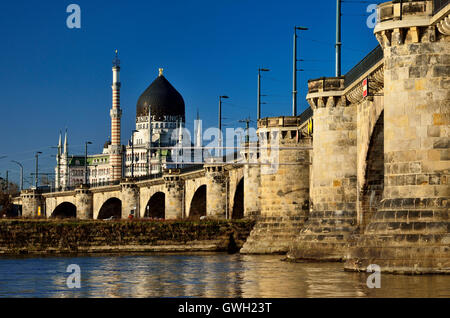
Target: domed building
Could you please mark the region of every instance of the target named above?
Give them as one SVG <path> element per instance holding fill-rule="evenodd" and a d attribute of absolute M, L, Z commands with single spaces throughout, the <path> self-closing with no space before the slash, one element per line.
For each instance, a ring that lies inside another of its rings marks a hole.
<path fill-rule="evenodd" d="M 138 99 L 136 107 L 136 129 L 126 147 L 125 166 L 125 177 L 138 177 L 158 173 L 167 168 L 180 167 L 176 162 L 181 160 L 176 159 L 176 154 L 171 149 L 153 149 L 156 148 L 174 147 L 177 143 L 182 143 L 182 135 L 180 135 L 185 123 L 185 102 L 181 95 L 163 75 L 163 69 L 159 69 L 159 75 L 148 87 Z"/>
<path fill-rule="evenodd" d="M 57 164 L 55 168 L 55 188 L 62 188 L 73 187 L 86 182 L 90 184 L 106 184 L 112 181 L 116 181 L 123 177 L 141 177 L 161 173 L 164 169 L 173 168 L 182 168 L 183 157 L 193 157 L 193 151 L 169 149 L 177 145 L 192 146 L 188 137 L 183 140 L 183 129 L 185 122 L 185 102 L 181 95 L 163 75 L 163 69 L 159 69 L 159 75 L 145 90 L 138 99 L 136 106 L 136 127 L 128 143 L 124 147 L 120 140 L 121 131 L 120 86 L 120 62 L 116 56 L 113 66 L 113 106 L 111 110 L 111 139 L 104 144 L 102 154 L 90 155 L 85 159 L 85 155 L 69 155 L 68 151 L 67 132 L 65 137 L 64 150 L 60 138 L 58 147 Z M 118 177 L 115 171 L 119 171 Z"/>

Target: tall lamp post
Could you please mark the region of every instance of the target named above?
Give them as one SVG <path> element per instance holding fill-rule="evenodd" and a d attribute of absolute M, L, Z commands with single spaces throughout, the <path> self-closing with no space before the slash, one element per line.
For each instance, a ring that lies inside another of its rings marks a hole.
<path fill-rule="evenodd" d="M 267 72 L 271 70 L 264 68 L 259 68 L 258 71 L 258 81 L 257 106 L 257 118 L 258 120 L 261 119 L 261 81 L 261 72 Z"/>
<path fill-rule="evenodd" d="M 229 97 L 225 95 L 221 96 L 219 96 L 219 120 L 218 118 L 219 126 L 219 157 L 223 156 L 222 155 L 222 99 L 228 99 Z"/>
<path fill-rule="evenodd" d="M 35 177 L 35 187 L 37 191 L 38 185 L 38 158 L 39 154 L 41 154 L 43 153 L 39 151 L 37 152 L 36 152 L 35 156 L 36 160 Z"/>
<path fill-rule="evenodd" d="M 337 0 L 336 13 L 336 65 L 336 77 L 340 77 L 341 75 L 341 49 L 342 45 L 341 38 L 341 3 L 342 5 L 341 0 Z"/>
<path fill-rule="evenodd" d="M 85 143 L 85 163 L 84 161 L 85 167 L 84 180 L 84 184 L 87 185 L 87 152 L 88 154 L 87 146 L 88 144 L 92 144 L 92 142 L 88 141 L 86 142 Z"/>
<path fill-rule="evenodd" d="M 20 169 L 20 191 L 24 190 L 23 189 L 23 165 L 20 163 L 16 161 L 13 160 L 10 162 L 17 163 L 15 164 L 19 165 Z"/>
<path fill-rule="evenodd" d="M 151 110 L 151 105 L 149 105 L 148 108 L 148 114 L 149 112 L 148 119 L 148 137 L 149 139 L 147 149 L 147 176 L 150 176 L 151 174 L 151 158 L 152 138 L 152 129 Z"/>
<path fill-rule="evenodd" d="M 302 60 L 297 60 L 297 38 L 298 38 L 297 34 L 297 30 L 308 30 L 308 28 L 294 26 L 294 36 L 293 57 L 293 99 L 292 112 L 293 116 L 297 116 L 297 72 L 299 71 L 297 68 L 297 62 Z"/>

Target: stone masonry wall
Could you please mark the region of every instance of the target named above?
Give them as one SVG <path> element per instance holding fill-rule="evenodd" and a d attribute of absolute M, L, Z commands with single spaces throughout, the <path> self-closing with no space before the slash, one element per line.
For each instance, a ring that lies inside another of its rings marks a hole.
<path fill-rule="evenodd" d="M 223 166 L 217 165 L 219 166 L 210 166 L 206 167 L 207 194 L 207 216 L 214 218 L 225 218 L 226 210 L 226 199 L 227 191 L 226 178 Z"/>
<path fill-rule="evenodd" d="M 385 173 L 383 201 L 364 234 L 349 254 L 349 260 L 345 266 L 349 270 L 364 270 L 368 264 L 379 264 L 384 272 L 431 273 L 450 272 L 449 200 L 450 196 L 449 178 L 450 160 L 449 154 L 450 140 L 450 37 L 442 35 L 433 28 L 412 28 L 395 29 L 378 37 L 384 49 L 385 63 L 385 81 L 384 139 Z"/>
<path fill-rule="evenodd" d="M 345 101 L 330 97 L 327 101 L 314 109 L 314 128 L 312 169 L 314 177 L 311 191 L 312 211 L 302 231 L 293 244 L 288 255 L 289 258 L 301 259 L 338 260 L 345 258 L 346 244 L 349 236 L 356 228 L 356 202 L 357 198 L 356 175 L 356 143 L 357 139 L 356 124 L 356 105 L 346 106 Z"/>
<path fill-rule="evenodd" d="M 32 221 L 14 220 L 0 220 L 0 254 L 45 254 L 64 253 L 137 252 L 183 252 L 206 251 L 220 251 L 237 252 L 242 246 L 254 225 L 254 221 L 229 221 L 180 222 L 118 221 L 82 221 L 74 220 L 66 221 L 36 220 Z"/>
<path fill-rule="evenodd" d="M 301 138 L 299 130 L 282 127 L 259 129 L 258 134 L 269 134 L 269 138 L 260 138 L 261 147 L 260 152 L 261 163 L 272 163 L 279 162 L 287 165 L 280 165 L 272 171 L 267 170 L 271 167 L 266 165 L 261 165 L 261 183 L 259 191 L 261 214 L 257 219 L 257 223 L 241 252 L 247 254 L 286 253 L 292 241 L 299 233 L 309 213 L 310 151 L 302 147 L 311 147 L 311 139 L 307 137 Z M 279 138 L 279 147 L 292 149 L 274 149 L 270 138 L 274 138 L 277 134 Z M 278 151 L 278 156 L 272 157 L 275 151 Z M 269 149 L 265 150 L 268 144 L 272 144 Z"/>

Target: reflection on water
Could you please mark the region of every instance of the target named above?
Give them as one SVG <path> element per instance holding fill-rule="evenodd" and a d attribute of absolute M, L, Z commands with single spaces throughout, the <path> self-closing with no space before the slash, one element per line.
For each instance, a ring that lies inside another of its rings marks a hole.
<path fill-rule="evenodd" d="M 344 272 L 340 263 L 287 263 L 280 260 L 281 256 L 258 256 L 215 254 L 183 254 L 181 255 L 148 255 L 61 257 L 29 258 L 0 258 L 0 297 L 234 297 L 271 297 L 280 298 L 303 297 L 450 297 L 450 276 L 440 275 L 421 276 L 381 275 L 381 289 L 369 289 L 366 285 L 367 273 L 352 273 Z M 66 267 L 71 264 L 78 264 L 81 269 L 81 289 L 67 289 L 66 280 L 70 273 L 66 273 Z"/>

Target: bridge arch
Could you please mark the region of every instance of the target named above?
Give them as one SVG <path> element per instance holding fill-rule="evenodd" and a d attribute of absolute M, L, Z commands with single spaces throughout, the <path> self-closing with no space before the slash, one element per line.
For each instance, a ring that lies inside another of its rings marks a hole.
<path fill-rule="evenodd" d="M 376 211 L 380 202 L 381 201 L 384 187 L 384 112 L 381 112 L 375 124 L 368 144 L 365 161 L 365 167 L 363 184 L 361 190 L 360 196 L 361 204 L 361 211 L 362 215 L 360 217 L 361 223 L 360 230 L 363 231 Z"/>
<path fill-rule="evenodd" d="M 189 207 L 189 218 L 192 219 L 200 219 L 200 217 L 205 216 L 206 216 L 207 212 L 206 210 L 207 206 L 207 187 L 205 184 L 198 187 L 194 194 Z"/>
<path fill-rule="evenodd" d="M 97 220 L 98 219 L 107 219 L 112 217 L 115 219 L 120 219 L 122 215 L 122 201 L 116 197 L 112 197 L 105 201 L 102 205 L 98 214 Z"/>
<path fill-rule="evenodd" d="M 165 219 L 165 193 L 161 191 L 158 191 L 151 196 L 145 208 L 144 218 L 161 219 Z"/>
<path fill-rule="evenodd" d="M 76 218 L 77 214 L 77 210 L 76 206 L 72 203 L 68 202 L 64 202 L 60 204 L 52 211 L 51 218 L 56 218 L 60 219 L 69 218 Z"/>
<path fill-rule="evenodd" d="M 238 183 L 234 194 L 233 207 L 231 217 L 233 219 L 240 219 L 244 217 L 244 178 L 242 177 Z"/>

